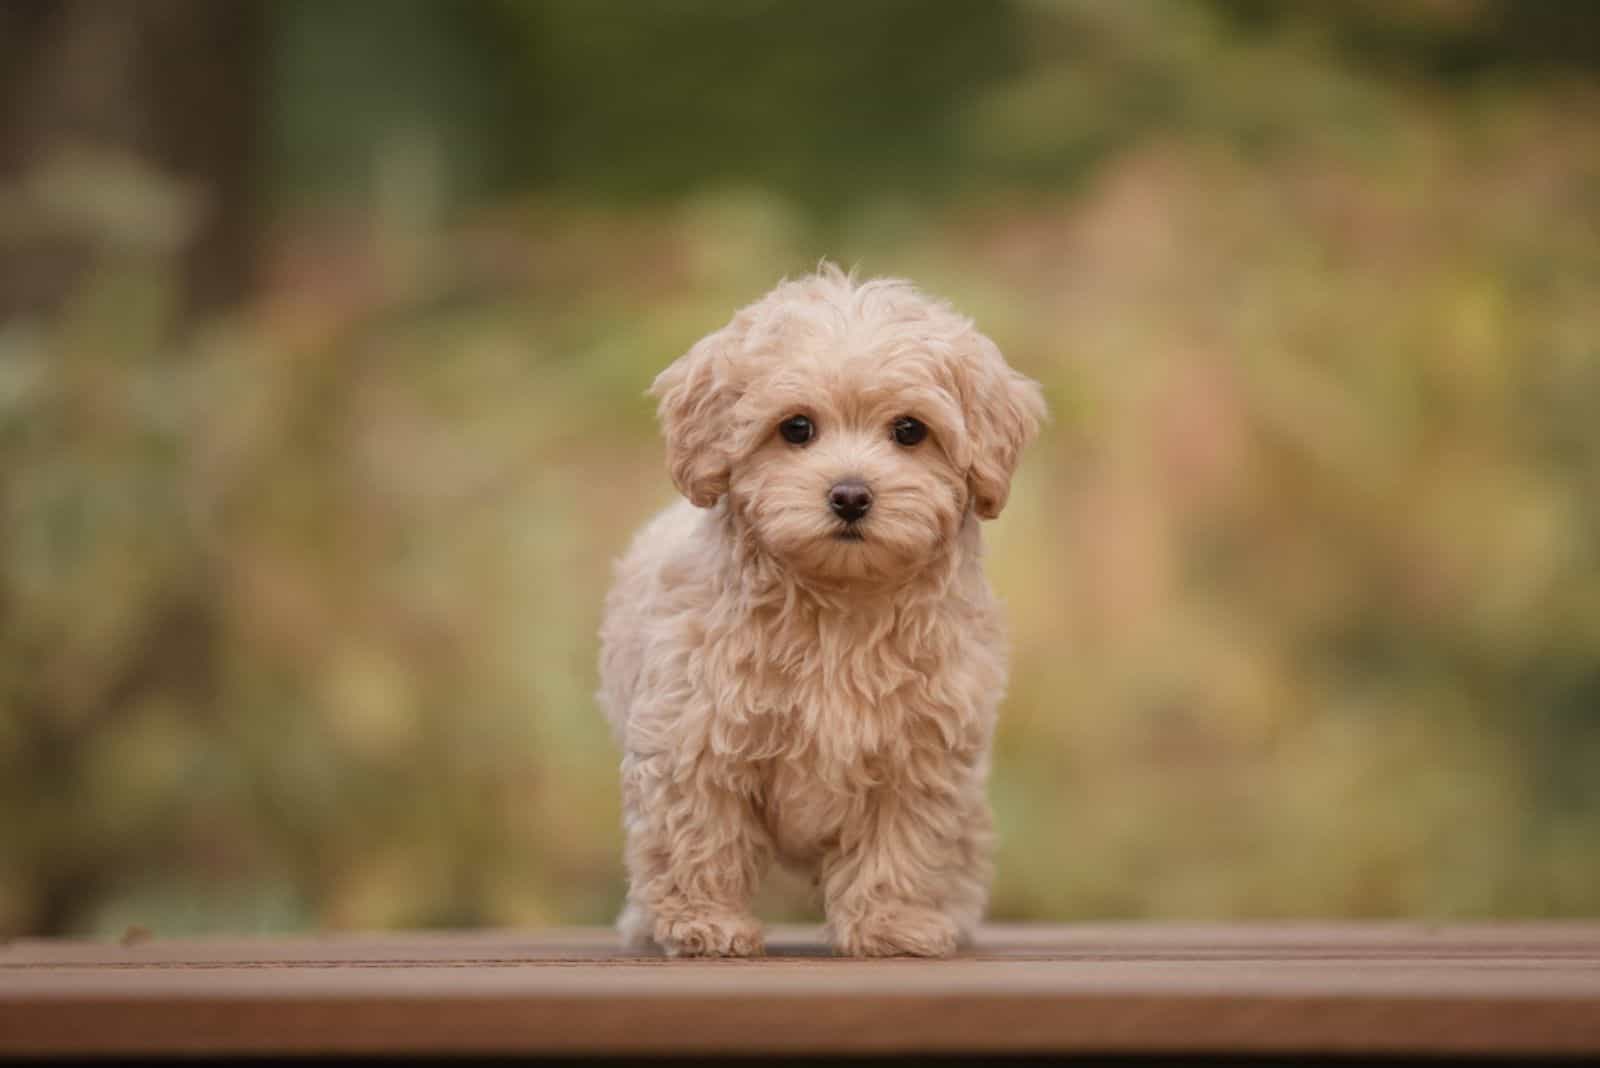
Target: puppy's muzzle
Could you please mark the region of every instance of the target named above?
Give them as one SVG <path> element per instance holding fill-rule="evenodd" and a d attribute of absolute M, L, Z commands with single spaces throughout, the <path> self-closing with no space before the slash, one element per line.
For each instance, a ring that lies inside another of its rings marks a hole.
<path fill-rule="evenodd" d="M 868 513 L 872 504 L 872 494 L 867 484 L 859 480 L 843 480 L 832 486 L 828 494 L 829 505 L 834 514 L 846 522 L 851 523 L 858 521 Z"/>

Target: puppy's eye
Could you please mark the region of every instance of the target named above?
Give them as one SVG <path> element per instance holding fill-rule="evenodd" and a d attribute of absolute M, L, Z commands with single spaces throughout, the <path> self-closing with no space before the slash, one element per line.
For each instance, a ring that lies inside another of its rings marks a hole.
<path fill-rule="evenodd" d="M 803 415 L 794 415 L 780 423 L 778 429 L 780 434 L 787 442 L 797 445 L 807 444 L 815 435 L 815 428 L 811 419 Z"/>
<path fill-rule="evenodd" d="M 893 439 L 902 446 L 909 447 L 915 446 L 924 440 L 928 431 L 926 425 L 913 417 L 898 417 L 891 425 Z"/>

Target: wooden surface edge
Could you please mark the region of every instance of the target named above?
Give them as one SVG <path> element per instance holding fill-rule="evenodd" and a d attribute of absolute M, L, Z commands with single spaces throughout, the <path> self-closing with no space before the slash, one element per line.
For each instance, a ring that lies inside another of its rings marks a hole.
<path fill-rule="evenodd" d="M 671 961 L 628 953 L 602 930 L 469 932 L 218 940 L 27 941 L 0 948 L 0 1057 L 399 1055 L 816 1055 L 933 1054 L 1600 1057 L 1600 924 L 1124 926 L 986 927 L 977 950 L 947 961 L 851 961 L 830 957 L 811 931 L 777 929 L 776 955 L 756 961 Z"/>
<path fill-rule="evenodd" d="M 1501 1000 L 1481 998 L 1107 994 L 972 997 L 940 995 L 794 996 L 754 991 L 746 995 L 706 997 L 438 997 L 190 998 L 179 1001 L 104 997 L 81 1002 L 0 998 L 0 1052 L 10 1056 L 182 1054 L 239 1055 L 347 1054 L 950 1053 L 1160 1054 L 1164 1053 L 1600 1055 L 1600 1010 L 1593 1001 L 1550 999 L 1510 1006 Z"/>

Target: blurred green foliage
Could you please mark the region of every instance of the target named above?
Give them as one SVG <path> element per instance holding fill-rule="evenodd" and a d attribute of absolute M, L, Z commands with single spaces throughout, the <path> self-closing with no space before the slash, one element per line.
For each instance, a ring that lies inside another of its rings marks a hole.
<path fill-rule="evenodd" d="M 1600 910 L 1600 92 L 1567 23 L 1537 34 L 1506 4 L 1009 3 L 363 4 L 295 0 L 272 9 L 264 174 L 275 216 L 265 283 L 231 314 L 185 323 L 174 263 L 181 195 L 86 159 L 51 175 L 56 198 L 99 226 L 91 268 L 65 305 L 0 328 L 0 930 L 238 930 L 494 923 L 609 922 L 622 893 L 614 752 L 593 702 L 595 629 L 611 558 L 670 491 L 644 390 L 654 372 L 777 280 L 828 256 L 950 296 L 1047 388 L 1055 415 L 990 536 L 992 578 L 1010 604 L 1015 653 L 993 784 L 1001 841 L 997 918 L 1572 915 Z M 807 915 L 800 889 L 782 884 L 766 900 L 769 915 Z M 24 190 L 0 189 L 0 225 L 20 226 Z"/>

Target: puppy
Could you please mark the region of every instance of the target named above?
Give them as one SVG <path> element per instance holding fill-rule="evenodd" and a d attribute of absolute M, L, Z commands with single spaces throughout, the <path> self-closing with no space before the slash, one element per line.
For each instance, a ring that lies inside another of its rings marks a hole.
<path fill-rule="evenodd" d="M 858 282 L 826 264 L 815 275 L 781 284 L 665 369 L 654 383 L 673 481 L 686 499 L 651 520 L 619 563 L 602 625 L 601 701 L 620 746 L 629 892 L 619 927 L 629 942 L 679 956 L 749 956 L 763 952 L 762 928 L 750 911 L 751 894 L 772 858 L 813 873 L 836 951 L 852 956 L 945 956 L 972 934 L 986 904 L 991 832 L 985 789 L 991 733 L 1007 676 L 1002 615 L 982 573 L 979 521 L 1000 514 L 1018 458 L 1045 414 L 1039 385 L 1014 371 L 969 320 L 897 279 Z"/>

